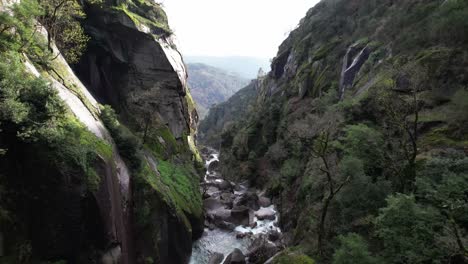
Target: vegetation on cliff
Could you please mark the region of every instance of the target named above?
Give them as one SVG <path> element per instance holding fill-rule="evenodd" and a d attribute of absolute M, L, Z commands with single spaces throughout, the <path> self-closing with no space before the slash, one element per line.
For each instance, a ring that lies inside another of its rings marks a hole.
<path fill-rule="evenodd" d="M 272 64 L 272 70 L 261 83 L 254 99 L 249 99 L 252 110 L 236 118 L 234 124 L 226 125 L 232 120 L 216 121 L 223 128 L 221 149 L 222 153 L 223 174 L 232 178 L 243 178 L 265 188 L 274 196 L 281 212 L 283 229 L 287 232 L 290 245 L 323 263 L 465 263 L 467 256 L 467 204 L 465 191 L 468 187 L 466 112 L 468 99 L 466 70 L 468 66 L 466 19 L 461 18 L 468 14 L 468 3 L 459 0 L 441 1 L 346 1 L 324 0 L 311 10 L 281 46 Z M 206 119 L 213 119 L 214 110 Z"/>
<path fill-rule="evenodd" d="M 193 138 L 196 129 L 188 120 L 197 114 L 187 90 L 183 95 L 179 90 L 184 89 L 185 79 L 172 78 L 179 75 L 175 68 L 165 72 L 174 82 L 161 86 L 177 95 L 175 100 L 182 105 L 176 112 L 166 111 L 162 114 L 181 114 L 185 119 L 172 120 L 172 127 L 157 118 L 160 114 L 155 110 L 151 115 L 142 117 L 140 112 L 127 112 L 118 116 L 110 106 L 99 106 L 67 65 L 80 62 L 97 36 L 87 34 L 84 24 L 89 6 L 108 11 L 111 16 L 126 15 L 136 24 L 134 30 L 138 34 L 147 34 L 155 48 L 175 49 L 159 38 L 171 35 L 165 14 L 159 4 L 144 1 L 115 3 L 96 1 L 81 2 L 72 0 L 56 1 L 25 0 L 15 4 L 0 5 L 0 263 L 92 263 L 110 258 L 123 263 L 167 263 L 170 259 L 177 263 L 184 263 L 190 254 L 192 240 L 202 233 L 203 216 L 201 206 L 201 195 L 198 190 L 200 162 Z M 99 131 L 92 130 L 81 118 L 79 111 L 85 112 Z M 130 169 L 130 179 L 126 179 L 126 164 Z M 148 122 L 137 123 L 154 117 L 150 126 Z M 84 108 L 76 109 L 75 99 Z M 151 33 L 146 32 L 145 27 L 151 27 Z"/>

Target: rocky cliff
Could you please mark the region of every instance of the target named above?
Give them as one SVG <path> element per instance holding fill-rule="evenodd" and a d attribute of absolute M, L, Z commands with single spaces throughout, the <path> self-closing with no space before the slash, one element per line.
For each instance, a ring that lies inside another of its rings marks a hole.
<path fill-rule="evenodd" d="M 274 196 L 281 213 L 281 228 L 286 231 L 286 240 L 294 251 L 305 253 L 324 263 L 466 263 L 466 222 L 460 214 L 466 213 L 466 202 L 459 200 L 461 207 L 445 210 L 442 204 L 452 204 L 451 199 L 440 194 L 445 191 L 453 197 L 463 195 L 461 189 L 447 185 L 447 181 L 455 181 L 466 189 L 468 185 L 466 174 L 467 137 L 466 116 L 468 96 L 466 23 L 462 18 L 468 11 L 466 1 L 345 1 L 323 0 L 308 12 L 300 24 L 279 47 L 278 56 L 272 61 L 272 70 L 262 82 L 253 98 L 252 110 L 238 116 L 234 124 L 227 125 L 231 120 L 218 120 L 216 127 L 226 127 L 222 134 L 221 161 L 223 174 L 233 179 L 247 179 Z M 445 227 L 446 231 L 433 229 L 424 237 L 405 233 L 416 226 Z M 205 120 L 215 120 L 220 113 L 212 110 Z M 434 166 L 441 166 L 437 177 L 433 173 Z"/>
<path fill-rule="evenodd" d="M 38 22 L 34 12 L 43 8 L 34 1 L 24 1 L 15 6 L 11 3 L 2 4 L 0 18 L 6 25 L 0 36 L 2 62 L 0 66 L 2 105 L 1 133 L 0 218 L 0 258 L 2 263 L 26 263 L 67 261 L 65 263 L 186 263 L 190 255 L 192 240 L 201 235 L 203 224 L 199 184 L 199 156 L 196 150 L 193 137 L 196 130 L 197 114 L 186 83 L 187 76 L 184 63 L 173 42 L 164 12 L 159 5 L 151 2 L 85 3 L 80 7 L 87 17 L 80 22 L 90 39 L 86 51 L 72 70 L 53 43 L 47 46 L 48 32 Z"/>

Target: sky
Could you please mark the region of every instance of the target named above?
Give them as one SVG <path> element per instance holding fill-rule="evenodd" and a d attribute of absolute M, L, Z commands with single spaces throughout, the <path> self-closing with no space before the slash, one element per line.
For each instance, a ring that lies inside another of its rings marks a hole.
<path fill-rule="evenodd" d="M 298 25 L 300 19 L 304 17 L 308 9 L 315 5 L 320 0 L 194 0 L 160 0 L 163 4 L 168 15 L 169 23 L 178 40 L 178 47 L 185 56 L 245 56 L 271 58 L 275 56 L 279 45 L 287 37 L 288 33 Z"/>

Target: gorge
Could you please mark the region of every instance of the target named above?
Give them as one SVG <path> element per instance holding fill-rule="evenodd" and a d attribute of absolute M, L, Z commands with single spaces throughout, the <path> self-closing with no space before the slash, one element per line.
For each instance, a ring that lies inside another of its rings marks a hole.
<path fill-rule="evenodd" d="M 145 0 L 0 0 L 0 263 L 11 264 L 183 264 L 286 263 L 309 264 L 387 264 L 468 263 L 468 3 L 464 0 L 323 0 L 313 7 L 281 44 L 268 72 L 248 82 L 224 73 L 219 75 L 227 84 L 238 81 L 246 86 L 235 93 L 228 87 L 230 99 L 197 94 L 205 107 L 215 103 L 201 120 L 187 80 L 190 71 L 175 44 L 175 37 L 161 3 Z"/>

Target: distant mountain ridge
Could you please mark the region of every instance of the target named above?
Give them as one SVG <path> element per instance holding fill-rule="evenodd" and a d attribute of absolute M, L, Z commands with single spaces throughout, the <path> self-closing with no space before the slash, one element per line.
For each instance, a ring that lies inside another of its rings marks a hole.
<path fill-rule="evenodd" d="M 196 63 L 192 64 L 187 64 L 189 75 L 188 81 L 192 92 L 193 97 L 196 102 L 198 112 L 201 120 L 205 117 L 209 109 L 212 105 L 221 103 L 225 101 L 235 93 L 248 84 L 249 80 L 240 76 L 235 73 L 230 73 L 224 70 L 201 63 Z"/>
<path fill-rule="evenodd" d="M 184 59 L 186 63 L 190 64 L 197 63 L 201 63 L 225 70 L 225 71 L 238 74 L 245 78 L 249 79 L 253 79 L 257 77 L 258 70 L 261 68 L 266 72 L 270 71 L 270 59 L 268 58 L 255 57 L 239 56 L 227 56 L 223 57 L 211 56 L 185 56 Z"/>

